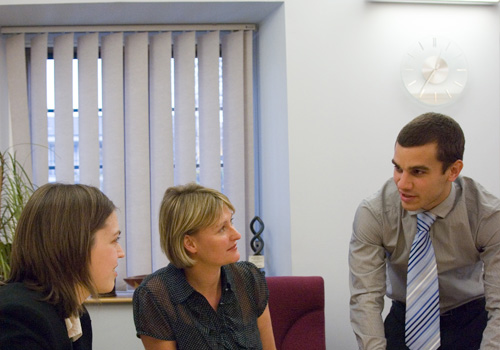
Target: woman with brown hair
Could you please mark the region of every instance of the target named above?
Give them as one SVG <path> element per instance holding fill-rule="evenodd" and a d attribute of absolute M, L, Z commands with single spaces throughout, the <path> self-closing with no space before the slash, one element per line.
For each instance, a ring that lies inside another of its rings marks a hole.
<path fill-rule="evenodd" d="M 11 273 L 5 284 L 0 287 L 0 349 L 19 350 L 23 349 L 38 350 L 86 350 L 92 348 L 92 334 L 90 318 L 82 303 L 91 295 L 96 297 L 113 289 L 118 259 L 124 257 L 124 252 L 118 242 L 120 232 L 114 204 L 97 188 L 83 185 L 46 184 L 35 191 L 26 205 L 19 219 L 12 248 Z"/>
<path fill-rule="evenodd" d="M 232 349 L 276 350 L 268 304 L 268 291 L 265 278 L 253 264 L 239 260 L 237 241 L 242 237 L 231 222 L 235 209 L 226 196 L 218 191 L 193 184 L 168 188 L 161 204 L 159 221 L 161 246 L 170 261 L 169 265 L 149 275 L 135 291 L 133 300 L 136 331 L 147 350 L 161 350 L 184 349 L 191 350 Z"/>

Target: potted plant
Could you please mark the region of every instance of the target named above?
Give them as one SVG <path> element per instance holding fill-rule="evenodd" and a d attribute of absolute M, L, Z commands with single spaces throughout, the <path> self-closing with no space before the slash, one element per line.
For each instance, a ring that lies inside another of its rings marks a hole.
<path fill-rule="evenodd" d="M 10 259 L 12 243 L 18 219 L 25 204 L 33 192 L 34 187 L 29 177 L 22 166 L 13 154 L 6 152 L 0 154 L 0 282 L 4 280 L 9 276 L 10 270 Z"/>

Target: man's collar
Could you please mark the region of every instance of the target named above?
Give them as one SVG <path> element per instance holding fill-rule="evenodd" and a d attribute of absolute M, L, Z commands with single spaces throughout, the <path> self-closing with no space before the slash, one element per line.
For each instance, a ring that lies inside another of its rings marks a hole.
<path fill-rule="evenodd" d="M 447 198 L 442 202 L 430 211 L 432 212 L 432 213 L 441 218 L 445 218 L 452 209 L 455 201 L 457 189 L 456 191 L 456 184 L 453 182 L 451 185 L 451 189 L 449 194 Z"/>
<path fill-rule="evenodd" d="M 457 191 L 456 188 L 457 185 L 453 182 L 451 185 L 450 193 L 448 194 L 447 198 L 435 207 L 430 210 L 427 210 L 428 211 L 432 213 L 438 217 L 442 218 L 446 217 L 451 210 L 452 210 L 455 200 Z M 422 209 L 418 209 L 420 210 L 412 211 L 407 211 L 412 215 L 416 215 L 419 213 L 426 211 L 426 210 Z"/>

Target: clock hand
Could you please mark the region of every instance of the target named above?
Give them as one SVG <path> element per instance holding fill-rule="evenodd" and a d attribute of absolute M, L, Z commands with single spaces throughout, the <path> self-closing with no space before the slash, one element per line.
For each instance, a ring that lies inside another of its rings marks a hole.
<path fill-rule="evenodd" d="M 430 81 L 434 75 L 437 70 L 438 69 L 434 68 L 429 76 L 424 83 L 421 89 L 419 94 L 419 98 L 421 98 L 424 92 L 427 85 Z"/>
<path fill-rule="evenodd" d="M 440 61 L 441 63 L 440 57 L 442 53 L 442 49 L 441 49 L 436 59 L 436 60 L 435 64 L 434 69 L 437 70 L 440 68 Z"/>
<path fill-rule="evenodd" d="M 432 79 L 435 73 L 441 68 L 440 65 L 440 61 L 441 63 L 440 57 L 442 53 L 442 48 L 439 52 L 438 56 L 437 56 L 435 61 L 433 70 L 432 70 L 430 75 L 429 75 L 421 89 L 419 94 L 419 98 L 421 98 L 422 97 L 424 92 L 427 85 Z"/>

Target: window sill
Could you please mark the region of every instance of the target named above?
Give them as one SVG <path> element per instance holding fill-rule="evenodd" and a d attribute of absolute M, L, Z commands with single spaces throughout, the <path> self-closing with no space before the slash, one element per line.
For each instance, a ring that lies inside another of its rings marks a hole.
<path fill-rule="evenodd" d="M 88 304 L 104 304 L 125 303 L 131 303 L 132 301 L 133 291 L 128 291 L 122 292 L 118 291 L 116 296 L 110 297 L 104 297 L 97 299 L 91 298 L 89 298 L 83 303 Z"/>

